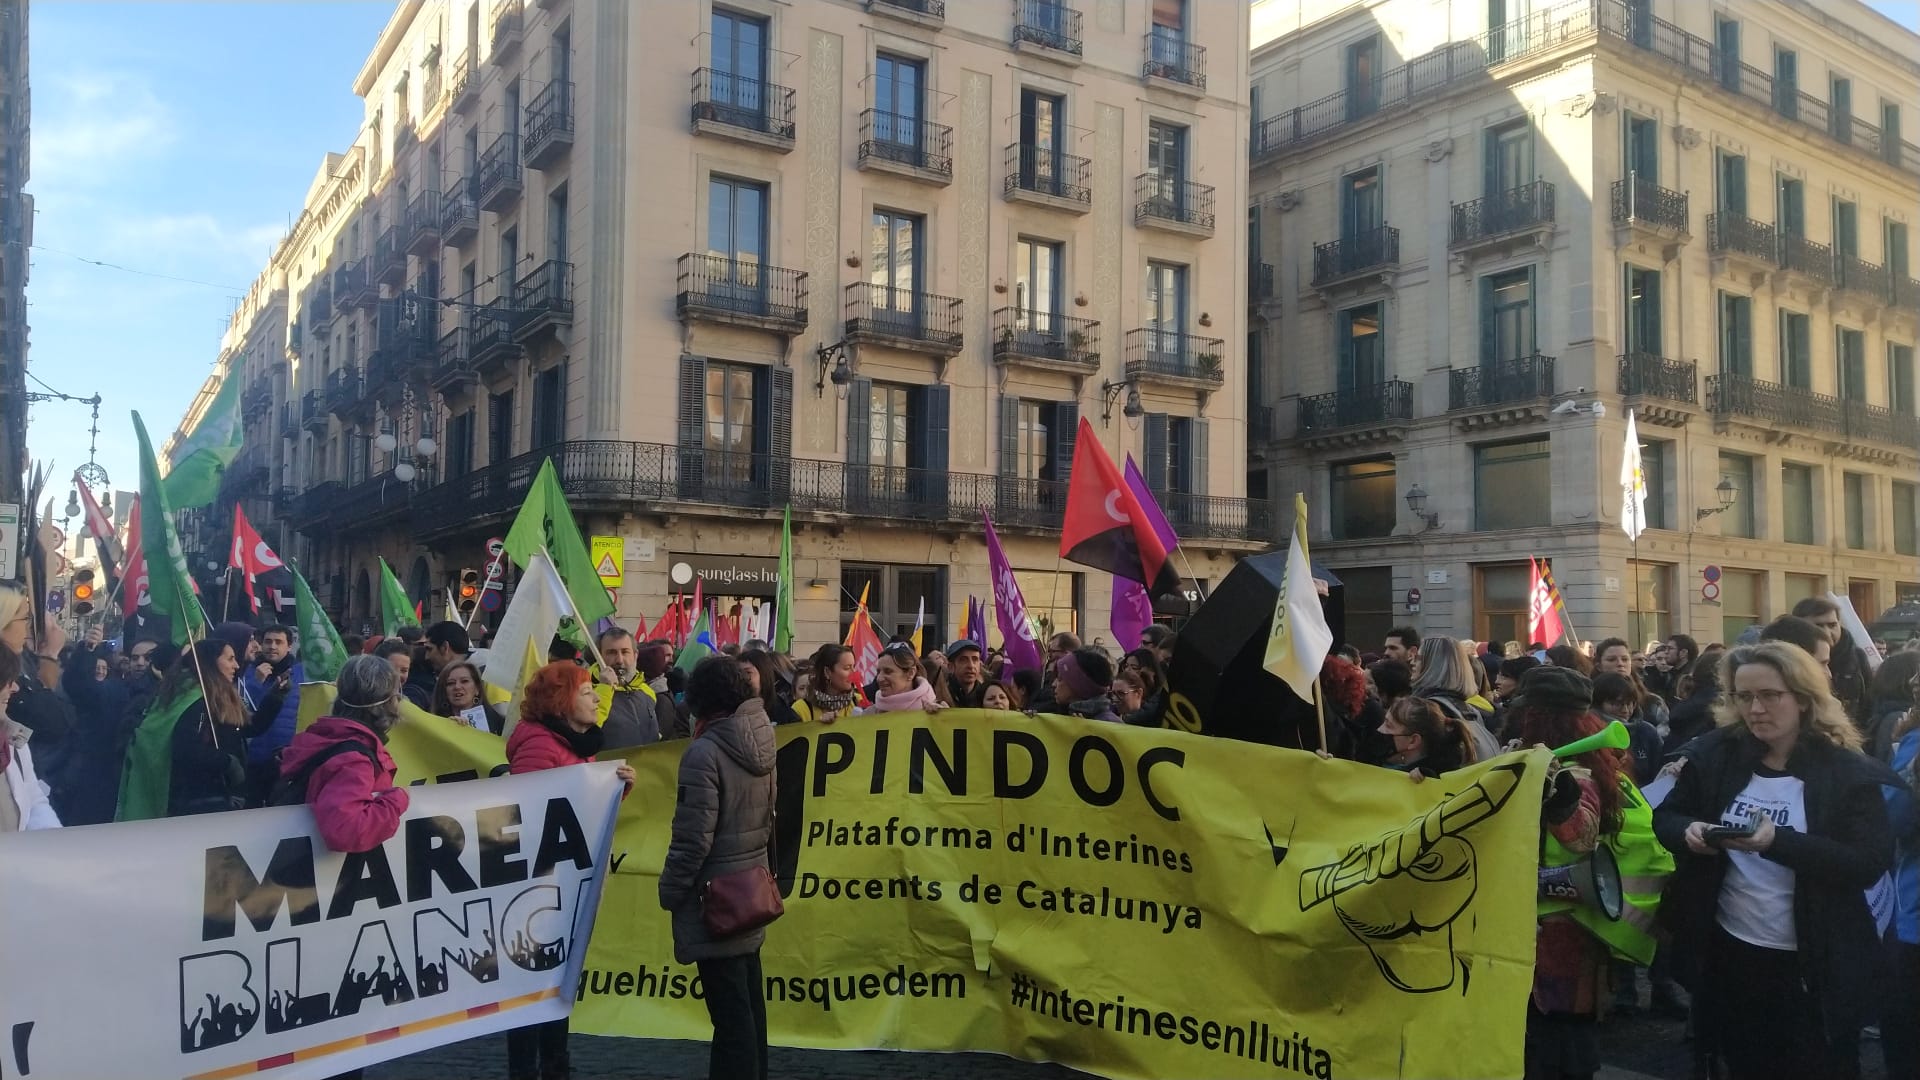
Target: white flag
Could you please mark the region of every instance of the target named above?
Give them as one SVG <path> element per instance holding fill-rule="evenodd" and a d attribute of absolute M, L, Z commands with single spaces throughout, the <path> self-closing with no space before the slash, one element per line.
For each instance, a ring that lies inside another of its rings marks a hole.
<path fill-rule="evenodd" d="M 1264 665 L 1267 670 L 1287 683 L 1302 700 L 1312 701 L 1325 657 L 1334 643 L 1334 635 L 1326 621 L 1311 568 L 1307 535 L 1307 509 L 1303 494 L 1296 494 L 1296 522 L 1289 550 L 1285 574 L 1277 599 Z"/>
<path fill-rule="evenodd" d="M 1623 458 L 1620 476 L 1622 491 L 1621 524 L 1630 540 L 1635 540 L 1647 527 L 1646 503 L 1648 492 L 1633 410 L 1629 409 L 1627 415 L 1627 425 Z"/>
<path fill-rule="evenodd" d="M 555 567 L 542 551 L 530 553 L 527 565 L 490 646 L 488 667 L 482 676 L 489 685 L 516 696 L 530 675 L 547 662 L 550 645 L 570 607 L 567 590 Z M 508 725 L 517 720 L 517 708 L 509 708 Z"/>

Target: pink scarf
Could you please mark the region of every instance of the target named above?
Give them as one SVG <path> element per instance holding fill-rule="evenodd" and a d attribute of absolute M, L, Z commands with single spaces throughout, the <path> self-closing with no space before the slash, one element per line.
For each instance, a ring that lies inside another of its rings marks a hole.
<path fill-rule="evenodd" d="M 914 685 L 908 691 L 896 694 L 878 693 L 874 703 L 867 712 L 922 711 L 935 704 L 937 700 L 932 686 L 923 678 L 916 678 Z"/>

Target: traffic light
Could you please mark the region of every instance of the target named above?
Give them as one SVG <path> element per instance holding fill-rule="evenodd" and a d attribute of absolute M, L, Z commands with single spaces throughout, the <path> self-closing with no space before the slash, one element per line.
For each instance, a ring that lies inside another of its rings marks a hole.
<path fill-rule="evenodd" d="M 76 616 L 86 616 L 94 611 L 94 599 L 96 587 L 94 583 L 95 571 L 90 568 L 80 568 L 73 573 L 71 583 L 72 610 Z"/>
<path fill-rule="evenodd" d="M 463 618 L 471 616 L 479 600 L 481 592 L 481 580 L 479 571 L 470 567 L 462 570 L 460 574 L 458 594 L 458 608 Z"/>

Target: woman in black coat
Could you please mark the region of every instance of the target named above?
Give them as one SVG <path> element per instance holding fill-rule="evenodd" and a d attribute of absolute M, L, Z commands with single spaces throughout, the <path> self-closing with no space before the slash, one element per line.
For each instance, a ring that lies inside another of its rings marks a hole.
<path fill-rule="evenodd" d="M 1672 757 L 1697 738 L 1715 728 L 1714 709 L 1720 698 L 1720 667 L 1724 652 L 1710 651 L 1695 662 L 1683 679 L 1689 688 L 1688 694 L 1673 706 L 1669 714 L 1669 732 L 1663 748 L 1663 756 Z"/>
<path fill-rule="evenodd" d="M 155 707 L 158 711 L 180 695 L 199 691 L 201 696 L 176 719 L 171 738 L 171 769 L 168 793 L 168 816 L 218 812 L 245 808 L 249 800 L 246 764 L 246 738 L 264 733 L 277 717 L 289 687 L 284 675 L 250 717 L 235 682 L 240 663 L 231 644 L 213 636 L 200 641 L 176 661 Z"/>
<path fill-rule="evenodd" d="M 1699 1045 L 1735 1078 L 1785 1076 L 1838 1078 L 1858 1075 L 1858 1031 L 1879 1014 L 1868 975 L 1877 967 L 1881 943 L 1865 894 L 1891 867 L 1894 846 L 1880 788 L 1893 774 L 1859 752 L 1860 739 L 1820 669 L 1805 651 L 1783 642 L 1735 648 L 1726 658 L 1719 728 L 1695 741 L 1672 792 L 1655 813 L 1655 833 L 1677 858 L 1661 914 L 1687 948 L 1686 981 L 1694 995 Z M 1753 827 L 1749 836 L 1713 834 L 1715 827 Z"/>

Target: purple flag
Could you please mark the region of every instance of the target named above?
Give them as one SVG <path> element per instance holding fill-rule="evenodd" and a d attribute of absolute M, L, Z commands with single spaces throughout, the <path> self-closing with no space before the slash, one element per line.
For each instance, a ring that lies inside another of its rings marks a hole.
<path fill-rule="evenodd" d="M 1147 518 L 1147 522 L 1170 555 L 1178 546 L 1179 540 L 1130 454 L 1126 460 L 1124 473 L 1125 481 Z"/>
<path fill-rule="evenodd" d="M 1153 620 L 1152 605 L 1144 586 L 1132 580 L 1116 576 L 1113 580 L 1110 626 L 1118 648 L 1123 652 L 1130 651 L 1138 646 L 1143 631 Z"/>
<path fill-rule="evenodd" d="M 993 581 L 997 620 L 1003 639 L 1003 648 L 1013 670 L 1042 670 L 1043 666 L 1039 650 L 1032 636 L 1032 629 L 1022 594 L 988 515 L 983 510 L 991 576 Z"/>
<path fill-rule="evenodd" d="M 988 637 L 985 621 L 984 606 L 978 598 L 970 594 L 968 598 L 968 638 L 976 642 L 985 653 Z"/>

